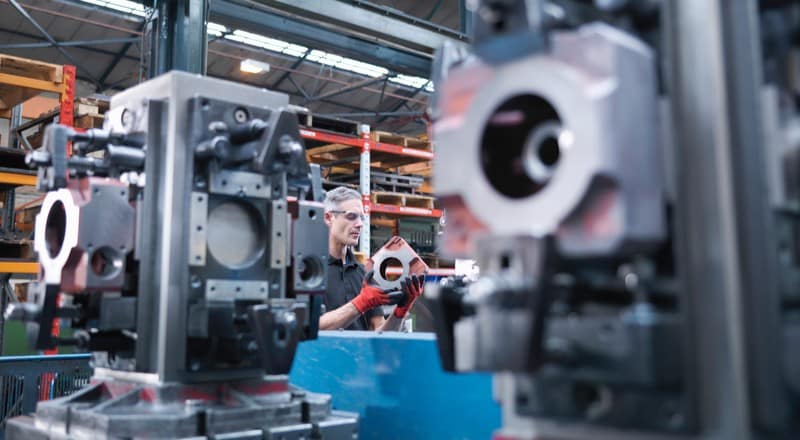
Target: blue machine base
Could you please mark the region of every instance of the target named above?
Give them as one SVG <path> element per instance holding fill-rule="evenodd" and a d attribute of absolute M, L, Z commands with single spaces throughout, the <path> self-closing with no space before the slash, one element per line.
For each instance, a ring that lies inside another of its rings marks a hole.
<path fill-rule="evenodd" d="M 452 374 L 444 372 L 441 367 L 433 334 L 416 334 L 343 331 L 320 332 L 319 340 L 300 343 L 289 378 L 292 384 L 315 392 L 332 394 L 334 408 L 359 413 L 360 439 L 370 440 L 375 439 L 489 439 L 501 423 L 500 407 L 492 398 L 491 376 L 487 374 Z"/>

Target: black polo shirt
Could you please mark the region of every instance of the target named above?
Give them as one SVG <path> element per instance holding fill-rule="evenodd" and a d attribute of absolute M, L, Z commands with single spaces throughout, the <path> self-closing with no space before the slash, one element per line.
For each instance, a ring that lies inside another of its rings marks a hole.
<path fill-rule="evenodd" d="M 348 246 L 345 257 L 345 261 L 329 256 L 327 287 L 324 302 L 327 311 L 332 311 L 346 304 L 359 294 L 365 274 L 365 268 L 357 262 L 350 248 Z M 361 315 L 348 326 L 345 330 L 370 330 L 369 323 L 373 316 L 378 316 L 382 313 L 379 306 Z"/>

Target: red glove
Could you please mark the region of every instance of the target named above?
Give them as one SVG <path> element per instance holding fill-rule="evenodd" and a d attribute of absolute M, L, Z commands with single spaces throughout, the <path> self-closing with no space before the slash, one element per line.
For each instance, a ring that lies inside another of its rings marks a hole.
<path fill-rule="evenodd" d="M 394 316 L 399 319 L 404 318 L 412 307 L 415 301 L 423 293 L 424 278 L 424 274 L 412 275 L 401 281 L 402 290 L 405 294 L 404 299 L 400 302 L 398 304 L 394 311 Z"/>
<path fill-rule="evenodd" d="M 365 276 L 360 293 L 351 302 L 355 307 L 362 314 L 371 309 L 378 306 L 390 304 L 391 298 L 389 294 L 378 287 L 372 284 L 372 279 L 374 275 L 374 271 L 369 271 Z"/>

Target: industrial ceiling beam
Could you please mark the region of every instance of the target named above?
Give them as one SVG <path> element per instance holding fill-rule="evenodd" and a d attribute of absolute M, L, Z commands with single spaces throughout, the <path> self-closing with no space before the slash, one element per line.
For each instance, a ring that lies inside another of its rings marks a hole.
<path fill-rule="evenodd" d="M 336 0 L 255 0 L 250 3 L 262 4 L 280 13 L 312 20 L 338 32 L 353 35 L 362 35 L 368 38 L 393 44 L 402 49 L 419 51 L 430 56 L 446 41 L 455 42 L 466 42 L 468 37 L 460 32 L 415 16 L 408 15 L 398 10 L 375 4 L 369 1 L 357 0 L 344 1 Z"/>
<path fill-rule="evenodd" d="M 424 90 L 428 85 L 431 82 L 429 81 L 416 89 L 409 95 L 409 98 L 413 98 Z M 391 113 L 399 111 L 405 105 L 407 105 L 407 101 L 403 100 L 387 112 L 383 113 Z M 383 122 L 388 117 L 384 116 L 377 122 L 379 123 Z"/>
<path fill-rule="evenodd" d="M 130 48 L 139 38 L 137 38 L 132 41 L 125 44 L 121 50 L 115 55 L 113 60 L 109 64 L 101 75 L 99 80 L 104 84 L 108 77 L 127 53 Z M 144 31 L 147 24 L 146 20 L 140 25 L 139 36 Z"/>
<path fill-rule="evenodd" d="M 138 41 L 138 38 L 114 38 L 106 39 L 86 40 L 64 41 L 58 43 L 59 46 L 64 47 L 78 47 L 128 43 Z M 24 49 L 49 48 L 53 46 L 49 41 L 47 42 L 20 43 L 0 44 L 0 49 Z"/>
<path fill-rule="evenodd" d="M 381 76 L 374 78 L 367 78 L 363 80 L 353 83 L 349 85 L 330 92 L 310 97 L 306 102 L 312 102 L 332 97 L 365 87 L 366 87 L 379 82 L 385 81 L 388 76 Z"/>
<path fill-rule="evenodd" d="M 304 62 L 310 51 L 307 51 L 302 57 L 297 59 L 290 67 L 290 69 L 284 72 L 268 89 L 275 89 L 281 85 L 285 81 L 292 71 L 296 69 Z"/>
<path fill-rule="evenodd" d="M 210 5 L 210 20 L 226 26 L 266 35 L 309 47 L 327 51 L 377 65 L 390 66 L 398 73 L 426 77 L 430 77 L 431 56 L 402 50 L 362 38 L 358 38 L 301 21 L 297 19 L 278 15 L 257 4 L 246 5 L 229 0 L 213 0 Z"/>
<path fill-rule="evenodd" d="M 79 69 L 83 70 L 84 73 L 99 89 L 102 85 L 98 80 L 61 46 L 59 44 L 32 16 L 15 0 L 8 0 L 12 7 L 39 31 L 52 46 L 56 49 L 68 60 Z"/>
<path fill-rule="evenodd" d="M 0 28 L 0 33 L 8 34 L 20 37 L 28 38 L 36 41 L 42 43 L 44 42 L 39 36 L 15 30 Z M 115 56 L 116 52 L 98 48 L 94 47 L 82 46 L 75 46 L 75 49 L 96 53 L 109 56 Z M 125 59 L 138 62 L 140 58 L 125 55 L 124 58 Z"/>

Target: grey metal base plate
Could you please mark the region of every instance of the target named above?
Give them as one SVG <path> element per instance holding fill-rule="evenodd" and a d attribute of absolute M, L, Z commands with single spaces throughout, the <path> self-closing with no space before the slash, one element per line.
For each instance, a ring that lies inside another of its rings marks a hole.
<path fill-rule="evenodd" d="M 358 437 L 358 414 L 330 410 L 330 395 L 312 393 L 290 386 L 284 376 L 276 378 L 236 382 L 193 384 L 145 384 L 114 379 L 97 381 L 72 395 L 57 399 L 39 402 L 35 415 L 17 417 L 7 421 L 6 438 L 10 440 L 49 439 L 126 439 L 139 438 L 232 440 L 311 439 L 351 440 Z"/>

